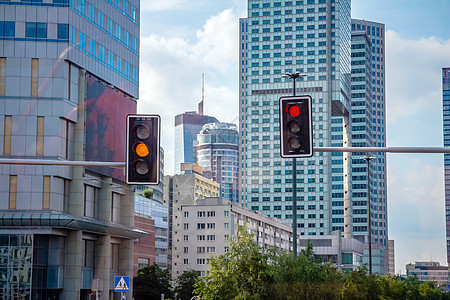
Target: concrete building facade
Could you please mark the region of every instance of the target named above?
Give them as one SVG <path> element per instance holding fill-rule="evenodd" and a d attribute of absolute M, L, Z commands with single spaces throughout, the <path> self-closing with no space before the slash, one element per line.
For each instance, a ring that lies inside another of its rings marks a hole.
<path fill-rule="evenodd" d="M 10 1 L 0 4 L 1 27 L 8 29 L 0 34 L 0 157 L 5 158 L 89 161 L 124 161 L 126 113 L 135 113 L 138 94 L 139 46 L 140 25 L 138 0 L 120 1 L 55 1 L 44 0 L 22 2 Z M 93 280 L 98 278 L 104 299 L 113 299 L 114 275 L 133 275 L 133 240 L 146 234 L 133 228 L 134 192 L 124 181 L 122 170 L 105 167 L 2 165 L 0 175 L 0 252 L 2 256 L 0 267 L 0 299 L 32 298 L 88 299 Z"/>
<path fill-rule="evenodd" d="M 220 193 L 220 185 L 217 183 L 197 173 L 184 174 L 171 176 L 165 176 L 164 181 L 164 205 L 168 207 L 169 215 L 169 248 L 168 257 L 172 278 L 176 278 L 180 274 L 180 268 L 183 262 L 182 258 L 183 250 L 178 243 L 183 240 L 182 207 L 186 205 L 193 205 L 199 199 L 207 197 L 219 197 Z"/>
<path fill-rule="evenodd" d="M 448 282 L 448 266 L 441 266 L 439 262 L 429 261 L 431 262 L 418 262 L 407 264 L 406 267 L 407 277 L 416 275 L 419 281 L 423 282 L 430 281 L 435 283 L 440 286 L 443 286 L 447 288 Z"/>
<path fill-rule="evenodd" d="M 229 251 L 229 241 L 238 234 L 238 225 L 242 226 L 246 224 L 247 228 L 253 232 L 255 240 L 262 248 L 274 247 L 287 251 L 292 250 L 292 228 L 276 219 L 268 217 L 243 207 L 236 203 L 232 203 L 228 200 L 222 198 L 214 197 L 201 199 L 190 205 L 183 205 L 181 209 L 182 213 L 182 238 L 177 242 L 178 246 L 182 251 L 179 252 L 181 264 L 174 266 L 174 270 L 177 275 L 189 270 L 196 270 L 200 276 L 206 275 L 209 268 L 208 260 L 211 255 L 220 255 Z"/>

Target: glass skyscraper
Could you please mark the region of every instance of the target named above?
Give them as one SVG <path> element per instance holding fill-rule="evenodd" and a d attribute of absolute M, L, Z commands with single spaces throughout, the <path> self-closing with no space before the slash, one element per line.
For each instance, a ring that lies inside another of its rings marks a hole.
<path fill-rule="evenodd" d="M 444 143 L 444 147 L 450 147 L 450 67 L 442 69 L 442 78 L 443 100 L 443 127 Z M 450 262 L 450 154 L 444 154 L 445 183 L 445 195 L 446 217 L 446 231 L 447 257 L 447 261 Z"/>
<path fill-rule="evenodd" d="M 308 74 L 305 78 L 297 80 L 296 94 L 310 94 L 313 99 L 313 117 L 314 147 L 332 146 L 332 124 L 336 123 L 340 132 L 338 139 L 344 145 L 349 146 L 351 142 L 349 119 L 351 107 L 351 63 L 350 50 L 351 33 L 350 0 L 334 1 L 316 0 L 294 1 L 257 1 L 249 0 L 248 5 L 248 18 L 240 20 L 240 137 L 241 199 L 242 203 L 253 210 L 258 210 L 267 215 L 291 222 L 292 216 L 292 160 L 280 158 L 280 142 L 278 100 L 280 96 L 292 95 L 292 80 L 280 78 L 284 73 L 297 71 Z M 347 153 L 336 159 L 329 153 L 316 152 L 311 159 L 297 159 L 298 222 L 297 226 L 301 235 L 326 235 L 332 231 L 332 204 L 334 197 L 338 197 L 339 201 L 349 196 L 350 159 Z M 334 173 L 338 175 L 336 187 L 332 186 Z"/>
<path fill-rule="evenodd" d="M 186 112 L 175 116 L 175 135 L 174 158 L 174 174 L 181 174 L 180 167 L 181 163 L 191 163 L 195 162 L 195 157 L 194 148 L 196 145 L 197 139 L 197 135 L 205 124 L 214 122 L 218 122 L 216 118 L 194 112 Z"/>
<path fill-rule="evenodd" d="M 232 202 L 239 202 L 239 193 L 238 186 L 239 168 L 238 164 L 239 160 L 239 149 L 238 145 L 239 137 L 236 125 L 228 123 L 210 123 L 204 125 L 197 137 L 197 162 L 203 169 L 203 176 L 213 180 L 220 184 L 220 196 Z"/>
<path fill-rule="evenodd" d="M 296 72 L 305 73 L 306 77 L 297 79 L 296 95 L 309 94 L 313 99 L 313 119 L 314 147 L 385 146 L 384 81 L 384 25 L 372 22 L 353 20 L 355 29 L 352 37 L 352 21 L 350 17 L 350 1 L 313 0 L 297 1 L 248 1 L 248 18 L 240 20 L 240 132 L 241 202 L 250 208 L 291 223 L 292 217 L 292 160 L 279 158 L 280 145 L 278 97 L 292 95 L 292 80 L 282 78 L 282 74 Z M 298 203 L 297 226 L 301 235 L 325 235 L 339 229 L 346 237 L 355 237 L 367 242 L 367 169 L 364 160 L 359 159 L 366 153 L 317 153 L 310 159 L 297 159 L 297 197 Z M 373 217 L 373 242 L 386 246 L 387 238 L 385 155 L 375 153 L 376 159 L 371 161 L 370 189 L 372 197 Z M 374 271 L 384 273 L 384 259 L 379 259 L 379 268 L 374 265 Z M 384 250 L 376 247 L 371 251 L 384 257 Z"/>
<path fill-rule="evenodd" d="M 352 141 L 354 147 L 363 146 L 386 147 L 386 120 L 385 65 L 385 24 L 364 20 L 352 19 Z M 373 157 L 369 165 L 369 178 L 367 178 L 367 162 L 360 159 L 368 153 L 352 153 L 352 195 L 353 199 L 352 216 L 352 235 L 357 238 L 367 237 L 367 203 L 367 184 L 369 184 L 371 209 L 372 251 L 373 260 L 372 265 L 374 272 L 383 273 L 388 273 L 388 246 L 387 199 L 386 153 L 369 153 Z M 368 263 L 368 249 L 366 249 L 363 263 Z M 366 98 L 365 103 L 362 102 L 364 95 Z"/>

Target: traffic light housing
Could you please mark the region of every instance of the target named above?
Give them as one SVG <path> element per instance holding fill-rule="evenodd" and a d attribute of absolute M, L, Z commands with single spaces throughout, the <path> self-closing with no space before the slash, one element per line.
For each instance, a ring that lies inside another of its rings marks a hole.
<path fill-rule="evenodd" d="M 126 184 L 137 184 L 158 185 L 160 178 L 160 115 L 127 115 L 127 150 L 126 173 Z"/>
<path fill-rule="evenodd" d="M 281 148 L 280 154 L 282 158 L 297 157 L 311 157 L 313 154 L 312 127 L 312 98 L 308 94 L 303 96 L 283 97 L 279 98 L 280 124 Z"/>

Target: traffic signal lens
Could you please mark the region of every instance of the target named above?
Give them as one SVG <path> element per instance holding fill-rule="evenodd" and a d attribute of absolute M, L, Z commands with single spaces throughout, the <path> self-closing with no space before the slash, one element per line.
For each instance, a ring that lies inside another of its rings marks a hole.
<path fill-rule="evenodd" d="M 300 109 L 297 105 L 293 105 L 289 107 L 289 113 L 292 117 L 296 117 L 300 115 Z"/>
<path fill-rule="evenodd" d="M 143 124 L 140 124 L 135 127 L 136 135 L 138 138 L 143 140 L 148 138 L 150 134 L 150 130 L 149 127 Z"/>
<path fill-rule="evenodd" d="M 294 134 L 296 134 L 300 133 L 301 129 L 301 125 L 296 121 L 292 121 L 288 123 L 288 127 L 290 132 Z"/>
<path fill-rule="evenodd" d="M 135 150 L 137 155 L 141 157 L 144 157 L 148 155 L 149 153 L 148 147 L 143 143 L 140 143 L 136 145 Z"/>
<path fill-rule="evenodd" d="M 300 141 L 298 137 L 292 137 L 289 139 L 289 143 L 290 147 L 294 150 L 297 150 L 301 148 L 302 144 L 301 145 Z"/>
<path fill-rule="evenodd" d="M 149 171 L 149 167 L 147 163 L 145 161 L 141 160 L 137 160 L 137 162 L 135 164 L 135 168 L 136 172 L 140 175 L 144 175 L 148 173 Z"/>

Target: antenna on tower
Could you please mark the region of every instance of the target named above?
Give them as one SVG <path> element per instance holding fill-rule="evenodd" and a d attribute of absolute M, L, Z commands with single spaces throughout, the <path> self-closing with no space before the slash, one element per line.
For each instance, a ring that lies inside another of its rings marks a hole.
<path fill-rule="evenodd" d="M 203 111 L 204 95 L 204 73 L 202 73 L 202 97 L 200 103 L 198 105 L 198 113 L 201 115 L 203 115 Z"/>

